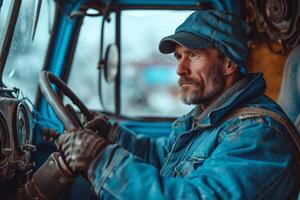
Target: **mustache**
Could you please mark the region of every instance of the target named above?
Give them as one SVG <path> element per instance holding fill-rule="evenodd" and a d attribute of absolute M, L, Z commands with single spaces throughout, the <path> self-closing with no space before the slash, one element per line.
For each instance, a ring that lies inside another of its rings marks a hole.
<path fill-rule="evenodd" d="M 183 84 L 192 84 L 197 86 L 201 86 L 201 82 L 195 79 L 188 77 L 180 77 L 178 81 L 178 83 L 181 87 Z"/>

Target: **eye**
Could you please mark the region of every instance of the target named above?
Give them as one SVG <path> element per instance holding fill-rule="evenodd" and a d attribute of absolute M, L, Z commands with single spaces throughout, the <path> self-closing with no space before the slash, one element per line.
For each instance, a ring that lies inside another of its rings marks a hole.
<path fill-rule="evenodd" d="M 181 58 L 181 55 L 177 54 L 179 53 L 174 53 L 174 57 L 178 60 L 182 59 Z"/>

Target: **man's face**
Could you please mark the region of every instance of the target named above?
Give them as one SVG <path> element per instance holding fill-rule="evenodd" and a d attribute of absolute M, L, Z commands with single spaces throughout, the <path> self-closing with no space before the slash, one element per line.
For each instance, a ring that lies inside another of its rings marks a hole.
<path fill-rule="evenodd" d="M 174 55 L 178 61 L 177 73 L 179 76 L 180 96 L 182 101 L 186 104 L 206 104 L 210 102 L 222 94 L 223 90 L 225 86 L 225 77 L 223 73 L 223 64 L 224 58 L 220 57 L 217 49 L 213 48 L 201 49 L 193 50 L 195 49 L 190 49 L 177 45 L 175 51 Z"/>

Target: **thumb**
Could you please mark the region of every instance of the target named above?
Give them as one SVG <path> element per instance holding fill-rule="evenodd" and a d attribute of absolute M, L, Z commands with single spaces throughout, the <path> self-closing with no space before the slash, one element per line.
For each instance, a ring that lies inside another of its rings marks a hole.
<path fill-rule="evenodd" d="M 84 126 L 84 128 L 90 129 L 94 131 L 96 131 L 102 126 L 104 125 L 102 124 L 105 124 L 109 121 L 105 118 L 103 117 L 105 116 L 96 116 L 96 117 L 91 120 L 92 121 L 87 122 Z"/>

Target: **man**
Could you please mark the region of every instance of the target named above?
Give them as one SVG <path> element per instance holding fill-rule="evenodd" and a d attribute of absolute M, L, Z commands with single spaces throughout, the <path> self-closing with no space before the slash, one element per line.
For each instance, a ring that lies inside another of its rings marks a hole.
<path fill-rule="evenodd" d="M 261 74 L 247 74 L 247 52 L 246 29 L 244 22 L 237 16 L 223 12 L 215 11 L 196 11 L 187 18 L 185 22 L 176 29 L 175 34 L 162 39 L 159 46 L 161 53 L 173 53 L 178 61 L 177 71 L 182 101 L 187 104 L 194 104 L 195 108 L 189 113 L 176 120 L 173 124 L 173 130 L 168 138 L 153 139 L 143 136 L 137 136 L 129 130 L 115 124 L 111 125 L 105 117 L 99 116 L 86 124 L 84 130 L 75 130 L 63 135 L 59 139 L 58 144 L 73 172 L 86 176 L 92 184 L 97 194 L 105 199 L 285 199 L 294 198 L 297 191 L 298 170 L 296 141 L 291 133 L 293 128 L 289 123 L 286 116 L 278 105 L 264 95 L 265 87 L 265 82 Z M 241 108 L 246 108 L 247 113 L 241 112 Z"/>

